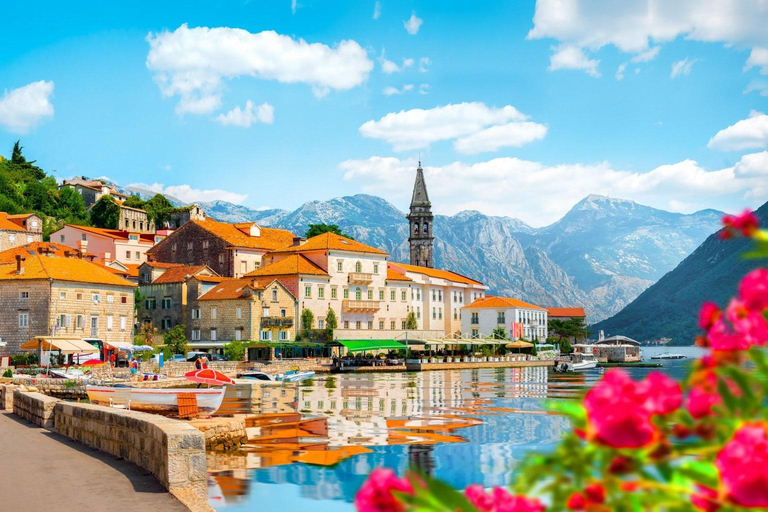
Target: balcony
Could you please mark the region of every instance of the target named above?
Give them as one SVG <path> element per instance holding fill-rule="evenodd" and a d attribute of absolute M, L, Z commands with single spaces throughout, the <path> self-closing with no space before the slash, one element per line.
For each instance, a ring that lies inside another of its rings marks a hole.
<path fill-rule="evenodd" d="M 352 284 L 369 284 L 373 282 L 373 274 L 370 273 L 352 272 L 348 274 L 348 282 Z"/>
<path fill-rule="evenodd" d="M 289 328 L 293 326 L 293 317 L 282 317 L 270 316 L 261 318 L 261 328 Z"/>
<path fill-rule="evenodd" d="M 380 308 L 380 302 L 375 300 L 342 300 L 342 306 L 343 310 L 349 312 L 377 312 Z"/>

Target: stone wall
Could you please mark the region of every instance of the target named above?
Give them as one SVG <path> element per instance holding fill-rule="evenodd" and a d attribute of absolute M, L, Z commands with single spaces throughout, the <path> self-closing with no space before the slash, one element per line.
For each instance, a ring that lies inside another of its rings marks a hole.
<path fill-rule="evenodd" d="M 0 410 L 13 411 L 14 394 L 14 390 L 18 386 L 11 384 L 2 384 L 0 387 Z"/>
<path fill-rule="evenodd" d="M 193 419 L 190 424 L 203 433 L 205 440 L 205 447 L 210 450 L 225 451 L 236 449 L 247 442 L 247 434 L 245 428 L 245 418 L 224 418 L 202 419 Z"/>
<path fill-rule="evenodd" d="M 60 401 L 56 399 L 40 393 L 28 392 L 24 392 L 16 388 L 13 393 L 14 397 L 13 402 L 13 413 L 36 425 L 52 431 L 54 430 L 54 406 Z"/>

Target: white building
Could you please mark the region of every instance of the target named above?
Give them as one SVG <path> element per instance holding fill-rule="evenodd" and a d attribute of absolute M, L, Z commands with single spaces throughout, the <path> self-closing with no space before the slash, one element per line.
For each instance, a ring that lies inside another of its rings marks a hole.
<path fill-rule="evenodd" d="M 510 339 L 519 339 L 545 341 L 548 335 L 547 325 L 548 319 L 547 309 L 517 299 L 491 296 L 486 296 L 475 301 L 461 309 L 461 331 L 463 335 L 482 338 L 491 335 L 496 328 L 501 327 L 505 329 Z"/>

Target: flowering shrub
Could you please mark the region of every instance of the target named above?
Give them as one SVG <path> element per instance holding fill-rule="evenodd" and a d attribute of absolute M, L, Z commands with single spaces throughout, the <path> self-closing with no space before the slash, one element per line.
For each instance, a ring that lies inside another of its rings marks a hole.
<path fill-rule="evenodd" d="M 768 345 L 768 269 L 759 268 L 742 278 L 737 295 L 724 309 L 712 302 L 702 305 L 698 324 L 703 331 L 696 344 L 708 349 L 706 355 L 694 363 L 690 376 L 682 383 L 658 372 L 652 372 L 644 379 L 636 382 L 622 369 L 607 370 L 600 382 L 585 394 L 581 403 L 558 401 L 550 405 L 556 411 L 569 416 L 573 427 L 550 454 L 530 455 L 521 466 L 510 490 L 472 485 L 462 491 L 415 472 L 399 478 L 389 469 L 375 469 L 354 500 L 359 512 L 418 511 L 540 512 L 544 510 L 581 510 L 591 512 L 660 510 L 721 512 L 768 507 L 768 358 L 763 347 Z M 749 210 L 738 216 L 725 216 L 720 238 L 750 237 L 756 240 L 756 249 L 748 257 L 768 257 L 768 233 L 759 229 L 757 217 Z"/>

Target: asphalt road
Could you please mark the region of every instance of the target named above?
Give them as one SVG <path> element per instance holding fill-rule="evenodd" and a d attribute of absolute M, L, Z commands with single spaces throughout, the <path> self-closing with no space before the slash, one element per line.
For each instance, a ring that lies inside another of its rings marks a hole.
<path fill-rule="evenodd" d="M 54 510 L 75 510 L 107 512 L 121 512 L 188 511 L 186 507 L 169 494 L 152 474 L 126 461 L 105 453 L 86 447 L 67 438 L 40 428 L 8 412 L 0 412 L 0 510 L 19 512 L 46 512 Z"/>

